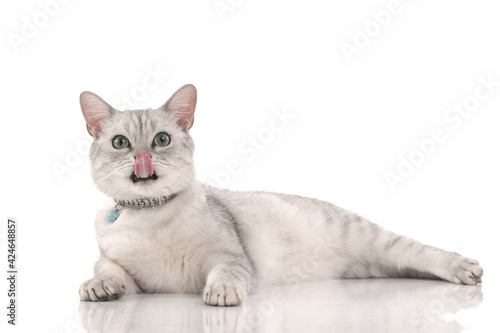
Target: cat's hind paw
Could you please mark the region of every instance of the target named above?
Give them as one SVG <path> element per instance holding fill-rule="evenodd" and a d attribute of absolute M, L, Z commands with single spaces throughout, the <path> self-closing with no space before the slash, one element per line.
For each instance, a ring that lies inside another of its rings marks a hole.
<path fill-rule="evenodd" d="M 125 294 L 125 286 L 123 282 L 119 279 L 115 278 L 107 279 L 103 280 L 98 278 L 94 278 L 84 282 L 79 290 L 80 298 L 83 301 L 108 301 L 115 300 L 119 298 Z"/>
<path fill-rule="evenodd" d="M 483 274 L 483 269 L 479 265 L 477 261 L 470 259 L 464 258 L 457 263 L 453 271 L 453 282 L 458 284 L 475 285 L 482 282 L 481 278 Z"/>
<path fill-rule="evenodd" d="M 203 300 L 207 305 L 218 306 L 233 306 L 237 305 L 241 303 L 244 297 L 244 290 L 236 286 L 231 283 L 221 282 L 213 282 L 215 283 L 209 284 L 204 288 L 203 295 Z"/>

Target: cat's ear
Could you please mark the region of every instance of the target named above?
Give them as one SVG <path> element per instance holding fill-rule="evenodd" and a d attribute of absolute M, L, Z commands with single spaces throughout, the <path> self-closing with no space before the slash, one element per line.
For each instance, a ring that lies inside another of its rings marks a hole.
<path fill-rule="evenodd" d="M 92 92 L 85 91 L 80 94 L 80 104 L 84 118 L 85 118 L 88 132 L 92 136 L 100 134 L 102 131 L 100 124 L 102 121 L 112 116 L 114 109 L 107 103 L 101 98 Z"/>
<path fill-rule="evenodd" d="M 173 114 L 177 120 L 177 124 L 186 130 L 192 127 L 194 120 L 194 115 L 197 99 L 197 91 L 194 85 L 188 84 L 183 86 L 174 93 L 170 98 L 160 109 Z"/>

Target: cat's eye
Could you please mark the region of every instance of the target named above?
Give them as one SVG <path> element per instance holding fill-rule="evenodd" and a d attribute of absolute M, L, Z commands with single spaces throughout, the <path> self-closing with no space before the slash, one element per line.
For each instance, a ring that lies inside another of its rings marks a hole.
<path fill-rule="evenodd" d="M 170 137 L 165 133 L 160 133 L 156 135 L 153 141 L 154 145 L 162 147 L 167 146 L 170 142 Z"/>
<path fill-rule="evenodd" d="M 119 135 L 113 139 L 113 147 L 117 149 L 121 149 L 129 147 L 130 144 L 128 139 L 125 136 Z"/>

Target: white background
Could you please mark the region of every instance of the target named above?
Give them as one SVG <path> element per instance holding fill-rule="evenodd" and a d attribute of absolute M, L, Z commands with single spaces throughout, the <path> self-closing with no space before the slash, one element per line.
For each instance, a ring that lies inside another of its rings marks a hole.
<path fill-rule="evenodd" d="M 88 159 L 84 151 L 89 139 L 78 103 L 79 92 L 90 89 L 118 108 L 123 105 L 122 94 L 134 94 L 138 108 L 159 107 L 181 84 L 194 83 L 199 93 L 195 124 L 191 133 L 197 145 L 195 159 L 199 181 L 216 182 L 210 175 L 225 169 L 228 162 L 238 160 L 240 174 L 230 177 L 229 189 L 268 190 L 321 198 L 364 215 L 388 229 L 479 260 L 485 270 L 483 285 L 484 301 L 464 327 L 472 330 L 494 314 L 484 312 L 499 294 L 498 241 L 500 169 L 499 149 L 500 85 L 455 129 L 442 119 L 446 110 L 474 95 L 480 76 L 500 82 L 499 4 L 492 0 L 460 1 L 400 0 L 397 14 L 348 60 L 341 50 L 342 42 L 353 45 L 358 32 L 376 21 L 370 12 L 385 10 L 391 1 L 307 1 L 222 0 L 232 9 L 220 15 L 211 1 L 71 1 L 48 9 L 53 17 L 44 14 L 39 1 L 2 2 L 0 16 L 2 29 L 1 94 L 1 218 L 15 217 L 19 224 L 19 331 L 62 332 L 70 321 L 78 324 L 78 286 L 91 275 L 98 252 L 93 230 L 93 217 L 103 198 L 92 184 Z M 417 147 L 414 141 L 430 138 L 434 128 L 442 128 L 448 137 L 393 192 L 384 177 L 385 172 L 397 172 L 399 155 L 407 158 Z M 250 160 L 238 152 L 238 146 L 268 127 L 276 109 L 285 109 L 297 116 Z M 164 72 L 153 89 L 140 87 L 152 68 Z M 25 39 L 27 21 L 42 26 Z M 6 286 L 2 285 L 0 305 L 7 304 Z M 5 254 L 5 227 L 1 227 L 2 250 Z M 25 40 L 17 46 L 11 41 L 14 35 Z M 2 309 L 2 327 L 6 326 Z M 494 321 L 482 325 L 491 328 Z"/>

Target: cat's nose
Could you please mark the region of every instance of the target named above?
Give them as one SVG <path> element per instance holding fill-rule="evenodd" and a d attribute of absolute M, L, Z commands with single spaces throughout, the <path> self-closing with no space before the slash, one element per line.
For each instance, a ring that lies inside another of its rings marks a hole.
<path fill-rule="evenodd" d="M 135 169 L 134 174 L 139 178 L 147 178 L 153 175 L 154 172 L 150 154 L 150 153 L 146 151 L 144 152 L 138 152 L 135 158 Z"/>

